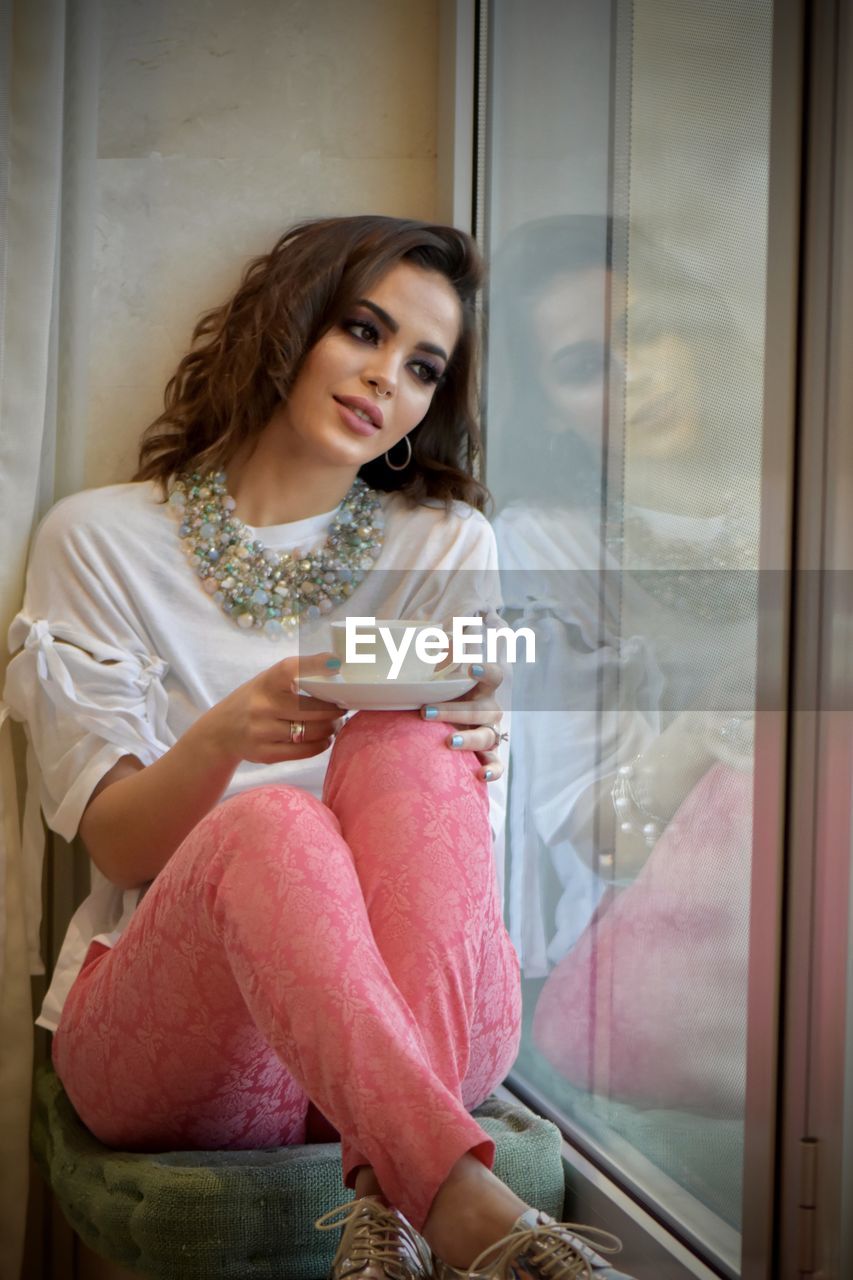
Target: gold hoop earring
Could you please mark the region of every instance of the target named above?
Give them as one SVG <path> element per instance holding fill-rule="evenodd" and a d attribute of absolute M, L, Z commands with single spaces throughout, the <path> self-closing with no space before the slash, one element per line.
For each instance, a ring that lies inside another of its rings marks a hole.
<path fill-rule="evenodd" d="M 405 461 L 400 465 L 396 465 L 391 462 L 387 450 L 384 455 L 386 463 L 390 469 L 400 472 L 406 469 L 411 461 L 413 452 L 411 442 L 408 435 L 403 438 L 408 448 L 408 455 Z"/>

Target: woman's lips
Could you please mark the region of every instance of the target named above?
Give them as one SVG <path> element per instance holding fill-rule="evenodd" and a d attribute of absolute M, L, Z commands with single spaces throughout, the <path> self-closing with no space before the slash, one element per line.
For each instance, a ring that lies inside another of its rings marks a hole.
<path fill-rule="evenodd" d="M 345 425 L 358 434 L 365 436 L 372 436 L 380 430 L 376 425 L 365 420 L 359 416 L 351 409 L 340 401 L 335 400 L 340 415 Z"/>

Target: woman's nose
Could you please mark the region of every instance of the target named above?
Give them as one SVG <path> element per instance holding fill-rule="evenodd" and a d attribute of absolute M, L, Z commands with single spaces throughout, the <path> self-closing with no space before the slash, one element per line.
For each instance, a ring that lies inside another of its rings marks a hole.
<path fill-rule="evenodd" d="M 379 397 L 385 399 L 389 398 L 393 395 L 395 388 L 395 381 L 391 376 L 377 371 L 368 372 L 363 375 L 363 381 L 376 392 Z"/>

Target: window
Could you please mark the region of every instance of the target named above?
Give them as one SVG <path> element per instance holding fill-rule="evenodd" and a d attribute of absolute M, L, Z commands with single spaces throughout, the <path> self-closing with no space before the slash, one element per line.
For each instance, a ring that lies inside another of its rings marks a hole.
<path fill-rule="evenodd" d="M 509 617 L 536 630 L 537 664 L 514 672 L 508 831 L 508 924 L 524 961 L 525 1030 L 515 1078 L 584 1148 L 727 1274 L 740 1275 L 746 1080 L 762 491 L 773 6 L 770 0 L 638 0 L 605 5 L 593 0 L 496 0 L 481 7 L 488 105 L 483 125 L 482 235 L 492 264 L 486 385 L 488 462 Z"/>

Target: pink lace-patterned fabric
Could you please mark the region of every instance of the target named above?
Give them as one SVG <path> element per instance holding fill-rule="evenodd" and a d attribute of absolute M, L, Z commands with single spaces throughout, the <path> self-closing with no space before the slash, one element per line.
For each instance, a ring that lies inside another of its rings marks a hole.
<path fill-rule="evenodd" d="M 53 1046 L 53 1061 L 79 1116 L 103 1143 L 128 1150 L 245 1149 L 305 1142 L 309 1101 L 341 1134 L 344 1180 L 351 1187 L 359 1164 L 372 1164 L 385 1194 L 419 1228 L 438 1189 L 458 1157 L 469 1151 L 491 1168 L 494 1144 L 469 1114 L 505 1076 L 517 1055 L 520 1030 L 520 987 L 517 957 L 504 928 L 491 846 L 486 789 L 475 754 L 447 749 L 448 725 L 423 721 L 415 712 L 360 712 L 344 725 L 334 744 L 321 803 L 307 792 L 286 785 L 261 787 L 224 801 L 199 823 L 157 876 L 114 949 L 94 944 L 66 1002 Z"/>

